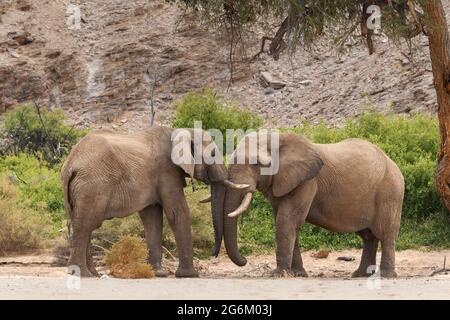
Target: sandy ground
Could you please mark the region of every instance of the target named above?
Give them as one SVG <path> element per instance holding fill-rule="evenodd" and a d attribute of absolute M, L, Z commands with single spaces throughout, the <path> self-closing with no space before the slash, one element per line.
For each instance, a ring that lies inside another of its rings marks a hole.
<path fill-rule="evenodd" d="M 217 259 L 195 261 L 200 274 L 200 279 L 176 279 L 172 276 L 164 279 L 134 280 L 124 280 L 107 277 L 100 279 L 82 279 L 77 290 L 78 282 L 67 276 L 65 267 L 60 266 L 54 256 L 48 253 L 14 257 L 0 258 L 0 299 L 183 299 L 450 299 L 450 276 L 442 273 L 432 276 L 433 272 L 443 267 L 444 257 L 450 255 L 450 250 L 427 252 L 409 250 L 397 252 L 397 271 L 400 277 L 396 279 L 350 279 L 350 274 L 358 266 L 360 250 L 344 250 L 330 253 L 327 258 L 319 259 L 315 257 L 316 252 L 304 252 L 303 256 L 305 267 L 309 274 L 309 278 L 289 278 L 277 279 L 269 278 L 269 273 L 275 265 L 274 255 L 253 256 L 247 257 L 249 262 L 245 267 L 240 268 L 232 264 L 227 257 L 221 256 Z M 176 263 L 166 259 L 166 268 L 171 272 L 175 271 Z M 352 261 L 341 261 L 338 257 L 356 258 Z M 100 272 L 108 272 L 100 267 Z"/>

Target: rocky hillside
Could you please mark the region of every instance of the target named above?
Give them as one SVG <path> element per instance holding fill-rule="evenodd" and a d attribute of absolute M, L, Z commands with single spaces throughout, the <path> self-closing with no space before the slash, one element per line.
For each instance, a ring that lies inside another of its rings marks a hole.
<path fill-rule="evenodd" d="M 359 42 L 347 43 L 348 52 L 339 56 L 328 43 L 322 43 L 311 52 L 301 50 L 292 57 L 285 56 L 275 62 L 265 55 L 253 64 L 237 63 L 233 85 L 229 87 L 229 75 L 227 39 L 222 33 L 201 25 L 193 16 L 182 9 L 159 0 L 93 0 L 89 1 L 59 0 L 0 0 L 0 113 L 18 104 L 38 99 L 52 108 L 62 107 L 78 125 L 100 127 L 122 127 L 131 131 L 148 125 L 151 84 L 157 76 L 154 99 L 158 123 L 167 123 L 173 113 L 171 107 L 172 101 L 189 90 L 213 85 L 225 96 L 236 100 L 278 125 L 293 126 L 302 118 L 314 121 L 324 120 L 330 124 L 341 124 L 344 118 L 356 116 L 370 106 L 385 112 L 408 113 L 412 111 L 435 113 L 436 107 L 426 38 L 418 39 L 411 57 L 406 46 L 396 46 L 381 36 L 377 41 L 377 53 L 369 57 L 366 49 Z M 286 84 L 282 89 L 273 89 L 262 86 L 260 79 L 261 72 L 268 72 Z M 246 51 L 249 57 L 257 51 L 261 32 L 255 31 Z M 74 10 L 75 4 L 81 15 L 80 27 L 71 25 Z M 445 7 L 450 8 L 450 0 L 444 0 Z"/>

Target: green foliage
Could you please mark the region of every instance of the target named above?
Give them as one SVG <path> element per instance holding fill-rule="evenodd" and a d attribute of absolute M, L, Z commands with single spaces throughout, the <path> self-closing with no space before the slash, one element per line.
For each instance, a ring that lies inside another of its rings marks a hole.
<path fill-rule="evenodd" d="M 49 235 L 51 222 L 48 215 L 42 215 L 38 212 L 28 207 L 24 204 L 19 196 L 20 193 L 8 177 L 2 175 L 0 178 L 0 255 L 7 253 L 39 248 L 43 245 L 44 240 L 47 239 Z"/>
<path fill-rule="evenodd" d="M 28 105 L 24 105 L 18 107 L 13 110 L 6 113 L 0 128 L 0 135 L 2 139 L 0 150 L 0 155 L 17 155 L 21 153 L 29 153 L 43 159 L 47 163 L 52 166 L 58 164 L 69 152 L 71 148 L 86 132 L 72 127 L 64 125 L 65 116 L 62 110 L 51 111 L 44 108 L 40 108 L 41 118 L 35 107 Z"/>
<path fill-rule="evenodd" d="M 232 29 L 232 36 L 230 40 L 234 45 L 245 40 L 241 35 L 243 30 L 248 29 L 253 25 L 268 23 L 265 21 L 275 21 L 275 25 L 280 26 L 278 30 L 273 30 L 273 26 L 267 24 L 266 29 L 272 32 L 264 35 L 271 37 L 275 34 L 281 35 L 283 42 L 279 41 L 274 46 L 282 50 L 286 46 L 291 53 L 299 46 L 308 47 L 321 37 L 325 35 L 335 40 L 335 45 L 341 49 L 347 39 L 352 36 L 356 38 L 363 34 L 365 24 L 361 23 L 361 19 L 369 19 L 370 15 L 366 12 L 368 6 L 377 2 L 372 3 L 361 0 L 278 0 L 249 1 L 243 0 L 226 1 L 220 0 L 165 0 L 171 3 L 178 3 L 190 9 L 206 22 L 228 32 Z M 406 0 L 392 1 L 392 5 L 380 5 L 382 10 L 382 21 L 381 26 L 382 32 L 388 35 L 393 40 L 404 38 L 410 39 L 416 30 L 413 22 L 407 19 L 408 9 Z M 423 8 L 422 1 L 414 1 L 416 8 Z M 360 32 L 355 31 L 359 26 Z"/>
<path fill-rule="evenodd" d="M 40 161 L 35 157 L 31 155 L 22 153 L 16 156 L 7 156 L 0 159 L 0 171 L 10 177 L 12 181 L 17 188 L 18 192 L 18 197 L 25 206 L 43 215 L 50 214 L 52 220 L 55 224 L 55 230 L 61 227 L 62 223 L 65 218 L 63 196 L 60 180 L 59 168 L 49 168 L 44 162 Z"/>
<path fill-rule="evenodd" d="M 33 212 L 44 221 L 51 220 L 50 229 L 46 231 L 49 236 L 58 234 L 58 230 L 64 225 L 65 216 L 63 194 L 60 182 L 60 168 L 63 160 L 72 147 L 87 132 L 64 125 L 65 118 L 62 110 L 50 111 L 40 107 L 40 117 L 36 108 L 29 105 L 22 105 L 4 115 L 0 128 L 1 143 L 0 148 L 0 173 L 10 179 L 11 183 L 17 191 L 16 198 L 24 210 Z"/>
<path fill-rule="evenodd" d="M 176 101 L 174 105 L 176 112 L 172 125 L 176 128 L 194 128 L 194 121 L 201 121 L 203 130 L 216 129 L 221 131 L 226 144 L 226 129 L 233 129 L 235 130 L 240 129 L 246 131 L 250 129 L 257 129 L 261 127 L 263 123 L 263 119 L 246 110 L 239 109 L 236 103 L 226 101 L 215 93 L 214 90 L 208 88 L 198 91 L 194 91 L 187 94 L 181 99 Z"/>

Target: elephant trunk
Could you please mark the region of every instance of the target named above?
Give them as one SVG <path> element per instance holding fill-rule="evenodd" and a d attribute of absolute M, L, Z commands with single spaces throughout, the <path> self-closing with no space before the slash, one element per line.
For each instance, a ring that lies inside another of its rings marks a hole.
<path fill-rule="evenodd" d="M 244 257 L 240 255 L 239 250 L 237 244 L 237 217 L 228 217 L 226 214 L 236 209 L 239 205 L 240 193 L 232 190 L 227 190 L 227 200 L 224 204 L 224 240 L 227 253 L 229 257 L 236 265 L 241 266 L 246 265 L 247 261 Z"/>
<path fill-rule="evenodd" d="M 223 235 L 223 225 L 224 215 L 223 208 L 224 210 L 225 187 L 221 182 L 217 183 L 213 183 L 211 186 L 211 196 L 212 218 L 214 229 L 215 238 L 215 242 L 214 249 L 212 253 L 213 256 L 217 257 L 220 251 Z"/>

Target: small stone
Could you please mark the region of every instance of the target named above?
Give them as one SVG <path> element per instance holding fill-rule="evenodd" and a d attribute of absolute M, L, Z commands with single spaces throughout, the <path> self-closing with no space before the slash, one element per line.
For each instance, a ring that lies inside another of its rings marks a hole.
<path fill-rule="evenodd" d="M 330 252 L 329 250 L 321 250 L 315 253 L 312 253 L 311 256 L 317 259 L 323 259 L 327 258 Z"/>
<path fill-rule="evenodd" d="M 349 256 L 341 256 L 336 259 L 338 260 L 344 261 L 348 262 L 356 260 L 355 259 L 355 257 Z"/>
<path fill-rule="evenodd" d="M 274 93 L 274 90 L 271 88 L 267 88 L 264 92 L 265 95 L 269 95 Z"/>
<path fill-rule="evenodd" d="M 286 83 L 283 82 L 279 79 L 278 79 L 269 73 L 267 72 L 261 72 L 260 78 L 262 82 L 265 87 L 270 87 L 274 89 L 281 89 L 286 86 Z"/>
<path fill-rule="evenodd" d="M 52 50 L 54 51 L 51 51 L 44 56 L 50 59 L 54 59 L 60 56 L 61 55 L 61 51 L 57 50 Z"/>
<path fill-rule="evenodd" d="M 15 41 L 20 45 L 26 45 L 32 43 L 34 40 L 28 32 L 25 32 L 25 33 L 14 36 L 11 38 Z"/>
<path fill-rule="evenodd" d="M 312 80 L 302 80 L 304 81 L 300 81 L 299 84 L 304 86 L 308 86 L 312 84 Z"/>

